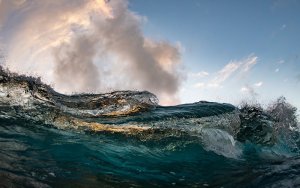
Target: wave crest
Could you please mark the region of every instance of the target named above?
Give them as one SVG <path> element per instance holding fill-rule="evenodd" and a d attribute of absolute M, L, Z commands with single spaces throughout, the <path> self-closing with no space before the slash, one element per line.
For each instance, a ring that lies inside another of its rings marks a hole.
<path fill-rule="evenodd" d="M 293 152 L 299 152 L 299 142 L 300 138 L 299 133 L 296 129 L 298 126 L 296 113 L 297 109 L 288 103 L 284 98 L 280 98 L 271 105 L 265 110 L 259 106 L 245 104 L 240 109 L 232 105 L 204 101 L 191 104 L 186 104 L 175 106 L 164 107 L 158 105 L 158 98 L 153 94 L 146 91 L 119 91 L 103 94 L 88 94 L 64 95 L 56 92 L 49 86 L 42 83 L 39 79 L 11 73 L 0 68 L 0 118 L 9 119 L 24 119 L 54 126 L 60 129 L 75 129 L 84 131 L 118 133 L 134 136 L 143 140 L 161 140 L 174 136 L 183 139 L 184 136 L 197 137 L 200 143 L 207 149 L 222 155 L 235 158 L 240 155 L 241 147 L 237 147 L 235 143 L 251 143 L 265 147 L 271 147 L 278 148 L 287 146 Z M 227 143 L 226 147 L 222 148 L 222 143 Z"/>

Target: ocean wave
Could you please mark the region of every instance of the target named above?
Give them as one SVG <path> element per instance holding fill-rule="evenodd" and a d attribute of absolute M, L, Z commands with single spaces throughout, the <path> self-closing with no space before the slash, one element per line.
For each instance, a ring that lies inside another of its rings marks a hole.
<path fill-rule="evenodd" d="M 270 167 L 270 172 L 277 175 L 289 173 L 294 176 L 298 174 L 286 170 L 285 166 L 290 165 L 294 170 L 299 168 L 300 137 L 297 120 L 296 109 L 283 98 L 279 98 L 265 110 L 258 105 L 243 104 L 240 108 L 229 104 L 201 101 L 196 103 L 173 106 L 160 106 L 155 95 L 146 91 L 119 91 L 103 94 L 87 94 L 65 95 L 56 92 L 49 86 L 42 83 L 40 79 L 14 74 L 0 68 L 0 154 L 1 160 L 0 179 L 6 179 L 1 185 L 8 185 L 25 184 L 31 187 L 46 187 L 50 185 L 57 187 L 64 185 L 73 186 L 79 185 L 83 186 L 90 181 L 96 185 L 102 186 L 112 185 L 117 182 L 116 186 L 123 184 L 128 186 L 139 185 L 155 186 L 160 185 L 171 186 L 224 186 L 246 185 L 250 182 L 254 185 L 262 184 L 268 186 L 272 180 L 267 172 Z M 282 176 L 275 185 L 282 185 L 282 181 L 297 185 L 297 178 L 287 180 Z M 75 183 L 69 180 L 80 175 L 80 182 Z M 242 179 L 233 179 L 229 176 L 241 175 Z M 256 172 L 246 170 L 252 167 Z M 290 159 L 294 162 L 290 163 L 285 161 Z M 213 172 L 206 172 L 209 167 Z M 230 181 L 226 181 L 225 175 Z M 99 178 L 96 174 L 101 174 Z M 245 182 L 248 177 L 249 182 Z"/>

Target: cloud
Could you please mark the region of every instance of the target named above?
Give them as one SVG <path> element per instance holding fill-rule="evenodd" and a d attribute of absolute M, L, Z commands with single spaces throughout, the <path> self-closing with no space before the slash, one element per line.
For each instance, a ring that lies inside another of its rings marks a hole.
<path fill-rule="evenodd" d="M 196 88 L 200 89 L 205 88 L 206 84 L 202 82 L 198 82 L 200 83 L 197 83 L 193 86 Z"/>
<path fill-rule="evenodd" d="M 258 94 L 254 89 L 254 88 L 250 86 L 247 84 L 241 88 L 240 91 L 242 93 L 249 95 L 254 98 L 258 96 Z"/>
<path fill-rule="evenodd" d="M 248 92 L 249 91 L 248 87 L 245 86 L 241 88 L 240 91 L 243 92 Z"/>
<path fill-rule="evenodd" d="M 253 85 L 256 87 L 261 87 L 263 84 L 263 82 L 261 81 L 256 83 Z"/>
<path fill-rule="evenodd" d="M 253 86 L 252 86 L 248 84 L 244 85 L 240 90 L 240 92 L 244 94 L 249 95 L 253 98 L 255 98 L 259 95 L 256 91 L 255 88 L 260 88 L 263 84 L 263 83 L 261 80 L 260 82 L 254 83 Z"/>
<path fill-rule="evenodd" d="M 190 76 L 195 77 L 201 78 L 206 77 L 210 75 L 209 73 L 205 71 L 200 71 L 202 72 L 194 73 L 190 73 Z"/>
<path fill-rule="evenodd" d="M 275 68 L 275 73 L 277 73 L 281 70 L 278 68 L 276 70 Z"/>
<path fill-rule="evenodd" d="M 235 73 L 239 72 L 244 73 L 249 72 L 252 68 L 253 66 L 257 64 L 258 57 L 253 55 L 251 55 L 246 58 L 239 61 L 232 61 L 223 67 L 217 74 L 208 84 L 208 86 L 213 87 L 221 87 L 221 85 Z"/>
<path fill-rule="evenodd" d="M 239 73 L 243 74 L 243 75 L 251 70 L 257 63 L 258 57 L 253 55 L 251 55 L 246 58 L 238 61 L 231 61 L 227 64 L 220 70 L 207 82 L 206 83 L 202 82 L 197 83 L 192 86 L 199 89 L 212 88 L 222 88 L 224 83 L 231 77 Z M 207 76 L 209 75 L 205 73 L 207 72 L 199 72 L 201 73 L 194 74 L 192 75 L 197 75 L 200 77 Z M 259 82 L 256 87 L 260 87 L 263 83 Z"/>
<path fill-rule="evenodd" d="M 180 47 L 165 41 L 155 41 L 144 36 L 141 29 L 144 18 L 128 9 L 128 0 L 62 0 L 58 1 L 48 0 L 27 0 L 20 4 L 13 4 L 11 0 L 1 0 L 1 7 L 5 3 L 5 11 L 0 13 L 0 23 L 3 23 L 0 34 L 9 33 L 9 37 L 3 37 L 8 51 L 8 66 L 11 70 L 24 73 L 30 73 L 42 76 L 43 80 L 53 84 L 56 90 L 66 93 L 79 92 L 106 92 L 110 90 L 131 89 L 148 90 L 158 95 L 162 102 L 169 103 L 178 103 L 178 93 L 184 76 L 181 70 L 181 60 Z M 19 13 L 12 16 L 16 9 Z M 6 24 L 5 20 L 9 20 L 10 24 Z"/>
<path fill-rule="evenodd" d="M 286 62 L 283 60 L 281 60 L 276 63 L 278 64 L 284 64 Z"/>
<path fill-rule="evenodd" d="M 220 70 L 214 78 L 210 82 L 208 85 L 212 87 L 220 87 L 220 85 L 224 82 L 235 72 L 236 72 L 241 65 L 240 63 L 236 63 L 230 62 L 232 63 L 227 64 L 224 68 Z"/>
<path fill-rule="evenodd" d="M 251 70 L 253 66 L 257 64 L 258 57 L 253 55 L 250 55 L 249 57 L 243 60 L 242 59 L 241 65 L 242 63 L 242 70 L 243 72 L 247 72 Z"/>

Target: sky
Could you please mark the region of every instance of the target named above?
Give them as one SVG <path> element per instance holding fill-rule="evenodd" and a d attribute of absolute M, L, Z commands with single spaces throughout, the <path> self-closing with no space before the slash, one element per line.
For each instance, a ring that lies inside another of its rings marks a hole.
<path fill-rule="evenodd" d="M 243 101 L 257 101 L 263 104 L 267 103 L 281 96 L 285 96 L 290 103 L 300 109 L 300 98 L 298 94 L 300 90 L 300 1 L 296 0 L 242 0 L 221 1 L 211 0 L 67 0 L 0 0 L 0 49 L 5 59 L 4 65 L 12 71 L 41 77 L 43 81 L 53 86 L 57 91 L 68 94 L 86 92 L 96 93 L 127 89 L 142 90 L 148 90 L 156 94 L 163 105 L 169 105 L 202 101 L 212 101 L 239 104 Z"/>
<path fill-rule="evenodd" d="M 294 0 L 261 0 L 241 1 L 235 0 L 227 1 L 205 0 L 186 0 L 182 1 L 166 0 L 155 1 L 151 0 L 131 0 L 129 8 L 135 12 L 146 17 L 147 21 L 143 24 L 143 29 L 147 36 L 179 43 L 182 49 L 182 59 L 187 75 L 180 92 L 181 102 L 192 102 L 202 100 L 225 102 L 229 102 L 237 104 L 244 100 L 257 100 L 263 103 L 267 103 L 282 95 L 295 106 L 300 107 L 300 79 L 300 1 Z"/>

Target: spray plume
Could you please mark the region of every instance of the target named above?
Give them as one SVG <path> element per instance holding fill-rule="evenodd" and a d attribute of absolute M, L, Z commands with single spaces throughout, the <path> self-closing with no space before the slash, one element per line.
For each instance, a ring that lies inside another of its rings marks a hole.
<path fill-rule="evenodd" d="M 3 45 L 7 58 L 6 66 L 11 70 L 16 72 L 41 76 L 44 81 L 53 85 L 57 91 L 69 94 L 76 92 L 105 92 L 111 90 L 136 89 L 141 90 L 148 90 L 158 95 L 162 104 L 171 104 L 178 103 L 177 95 L 182 79 L 182 75 L 179 70 L 180 64 L 180 48 L 165 41 L 155 41 L 144 36 L 141 28 L 144 18 L 134 13 L 128 9 L 128 1 L 124 0 L 36 0 L 0 0 L 0 41 Z"/>

